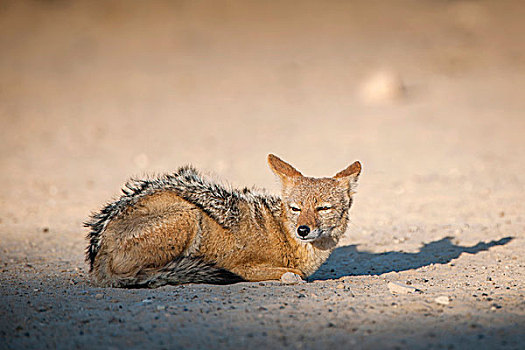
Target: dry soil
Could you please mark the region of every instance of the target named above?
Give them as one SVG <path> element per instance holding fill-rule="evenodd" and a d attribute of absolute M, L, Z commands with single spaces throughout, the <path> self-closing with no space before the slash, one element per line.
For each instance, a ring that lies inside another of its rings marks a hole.
<path fill-rule="evenodd" d="M 525 56 L 525 5 L 520 1 L 403 1 L 215 1 L 133 2 L 1 1 L 0 11 L 0 349 L 182 348 L 479 349 L 523 349 L 525 345 Z M 127 177 L 171 171 L 188 162 L 236 186 L 258 185 L 276 193 L 280 190 L 265 161 L 267 153 L 275 153 L 308 175 L 328 177 L 359 158 L 364 167 L 347 235 L 325 265 L 304 284 L 282 286 L 279 282 L 245 283 L 227 286 L 197 285 L 170 286 L 152 290 L 98 288 L 91 283 L 84 259 L 86 230 L 81 226 L 88 214 L 116 195 Z"/>

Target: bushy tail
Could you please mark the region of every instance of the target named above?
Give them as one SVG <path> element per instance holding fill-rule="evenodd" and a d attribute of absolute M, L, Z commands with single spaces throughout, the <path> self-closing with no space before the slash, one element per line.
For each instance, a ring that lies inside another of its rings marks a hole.
<path fill-rule="evenodd" d="M 227 270 L 217 267 L 215 264 L 206 262 L 199 258 L 195 257 L 181 257 L 172 261 L 160 268 L 146 268 L 141 270 L 133 277 L 126 277 L 119 280 L 119 286 L 133 288 L 154 288 L 168 284 L 175 285 L 188 283 L 229 284 L 246 281 L 243 278 Z"/>

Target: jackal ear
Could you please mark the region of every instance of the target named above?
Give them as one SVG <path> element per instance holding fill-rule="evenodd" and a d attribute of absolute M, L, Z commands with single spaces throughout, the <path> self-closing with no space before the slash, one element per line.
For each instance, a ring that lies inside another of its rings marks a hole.
<path fill-rule="evenodd" d="M 273 172 L 281 178 L 281 180 L 285 180 L 292 177 L 302 177 L 303 175 L 291 165 L 285 162 L 278 157 L 272 154 L 268 154 L 268 161 L 269 165 Z"/>
<path fill-rule="evenodd" d="M 359 175 L 360 175 L 362 167 L 360 162 L 356 161 L 349 166 L 345 169 L 337 173 L 333 178 L 340 179 L 347 181 L 351 184 L 352 184 L 356 183 Z"/>

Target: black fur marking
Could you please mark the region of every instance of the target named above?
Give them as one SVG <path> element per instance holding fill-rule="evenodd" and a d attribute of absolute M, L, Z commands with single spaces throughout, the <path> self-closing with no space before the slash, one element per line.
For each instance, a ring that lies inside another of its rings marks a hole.
<path fill-rule="evenodd" d="M 123 188 L 121 197 L 105 206 L 97 213 L 92 214 L 91 218 L 83 224 L 91 230 L 88 234 L 89 245 L 86 250 L 86 259 L 92 269 L 94 260 L 99 249 L 100 241 L 100 236 L 109 222 L 127 208 L 136 204 L 139 199 L 160 191 L 172 191 L 182 198 L 195 205 L 201 209 L 225 228 L 231 228 L 238 223 L 240 212 L 240 203 L 246 203 L 256 211 L 263 207 L 267 208 L 275 215 L 279 215 L 282 200 L 278 197 L 269 195 L 245 188 L 241 190 L 228 189 L 219 184 L 211 182 L 202 177 L 199 172 L 190 166 L 180 167 L 177 172 L 150 179 L 129 180 Z"/>

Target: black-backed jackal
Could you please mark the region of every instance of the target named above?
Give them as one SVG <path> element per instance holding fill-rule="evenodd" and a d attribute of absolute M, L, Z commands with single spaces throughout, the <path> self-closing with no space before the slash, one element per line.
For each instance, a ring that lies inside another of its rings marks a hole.
<path fill-rule="evenodd" d="M 282 182 L 282 198 L 247 189 L 231 190 L 205 179 L 192 167 L 182 167 L 175 173 L 148 180 L 133 180 L 127 183 L 121 197 L 92 216 L 85 225 L 91 229 L 88 238 L 87 259 L 97 283 L 103 286 L 124 287 L 154 287 L 166 284 L 199 283 L 223 284 L 244 281 L 256 281 L 278 279 L 286 272 L 292 272 L 304 278 L 315 272 L 331 253 L 346 230 L 353 191 L 361 170 L 361 164 L 357 161 L 331 178 L 318 178 L 306 177 L 290 165 L 273 155 L 268 155 L 269 166 Z"/>

